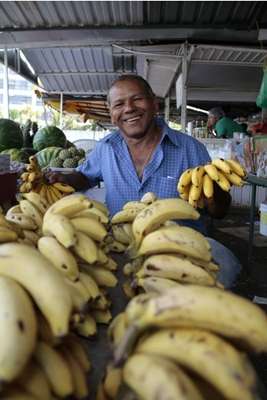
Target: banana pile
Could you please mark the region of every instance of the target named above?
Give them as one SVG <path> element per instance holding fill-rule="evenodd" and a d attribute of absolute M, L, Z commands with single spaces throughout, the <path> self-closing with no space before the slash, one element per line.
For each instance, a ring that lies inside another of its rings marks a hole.
<path fill-rule="evenodd" d="M 223 190 L 229 192 L 232 185 L 239 186 L 243 186 L 246 172 L 240 164 L 236 161 L 231 159 L 226 160 L 219 158 L 221 159 L 215 159 L 209 164 L 197 166 L 197 167 L 188 169 L 183 172 L 178 181 L 177 190 L 181 198 L 188 201 L 195 208 L 204 208 L 204 199 L 213 197 L 214 189 L 214 184 L 217 184 Z"/>
<path fill-rule="evenodd" d="M 267 352 L 267 320 L 264 311 L 247 299 L 219 288 L 188 284 L 170 288 L 161 293 L 152 292 L 139 294 L 130 300 L 124 312 L 117 315 L 109 326 L 108 335 L 114 349 L 114 365 L 108 369 L 98 392 L 97 400 L 123 398 L 122 393 L 132 390 L 132 398 L 146 400 L 158 399 L 158 393 L 164 393 L 164 397 L 171 400 L 182 399 L 192 400 L 203 399 L 256 400 L 257 396 L 257 379 L 255 371 L 245 352 Z M 114 379 L 111 386 L 111 375 Z"/>
<path fill-rule="evenodd" d="M 21 178 L 22 182 L 19 189 L 20 193 L 27 193 L 32 191 L 40 194 L 45 200 L 49 205 L 51 205 L 58 200 L 63 197 L 74 192 L 74 188 L 66 184 L 60 182 L 56 182 L 51 185 L 45 178 L 45 176 L 38 164 L 36 157 L 32 156 L 29 159 L 30 163 L 26 167 L 26 172 L 22 172 Z"/>

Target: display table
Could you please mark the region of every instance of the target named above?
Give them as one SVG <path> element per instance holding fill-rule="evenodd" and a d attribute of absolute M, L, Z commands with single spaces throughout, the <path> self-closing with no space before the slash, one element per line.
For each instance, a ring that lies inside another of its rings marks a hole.
<path fill-rule="evenodd" d="M 255 204 L 257 187 L 267 187 L 267 178 L 258 177 L 254 175 L 250 174 L 249 174 L 246 179 L 247 182 L 252 185 L 251 197 L 250 216 L 249 232 L 248 247 L 248 265 L 251 263 L 253 250 L 254 228 Z"/>

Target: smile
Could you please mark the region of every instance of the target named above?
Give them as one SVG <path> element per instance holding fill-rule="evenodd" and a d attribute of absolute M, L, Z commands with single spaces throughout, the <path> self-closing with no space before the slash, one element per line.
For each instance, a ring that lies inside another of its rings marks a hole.
<path fill-rule="evenodd" d="M 140 120 L 141 118 L 141 116 L 136 116 L 138 117 L 135 117 L 124 120 L 124 122 L 129 123 L 133 123 Z"/>

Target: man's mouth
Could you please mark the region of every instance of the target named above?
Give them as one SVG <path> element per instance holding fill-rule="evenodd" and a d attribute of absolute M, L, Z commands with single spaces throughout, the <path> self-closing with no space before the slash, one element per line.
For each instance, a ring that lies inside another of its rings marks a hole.
<path fill-rule="evenodd" d="M 124 123 L 125 122 L 129 124 L 132 124 L 136 122 L 137 121 L 138 121 L 143 117 L 141 116 L 134 116 L 136 117 L 127 118 L 129 119 L 124 119 Z"/>

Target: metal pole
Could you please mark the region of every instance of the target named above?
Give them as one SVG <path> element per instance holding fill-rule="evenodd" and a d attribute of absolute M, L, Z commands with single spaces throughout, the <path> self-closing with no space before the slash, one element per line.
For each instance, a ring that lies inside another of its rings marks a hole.
<path fill-rule="evenodd" d="M 63 129 L 63 92 L 61 92 L 60 95 L 60 129 Z"/>
<path fill-rule="evenodd" d="M 164 110 L 165 120 L 168 124 L 169 120 L 170 108 L 170 97 L 168 96 L 166 97 L 165 98 L 165 108 Z"/>
<path fill-rule="evenodd" d="M 5 118 L 9 118 L 9 97 L 8 78 L 8 55 L 6 47 L 4 50 L 4 66 L 3 93 L 3 117 Z"/>
<path fill-rule="evenodd" d="M 181 120 L 182 130 L 184 133 L 186 129 L 187 115 L 186 109 L 187 101 L 187 70 L 188 66 L 187 53 L 187 45 L 184 45 L 183 57 L 182 62 L 182 96 L 181 115 Z"/>

